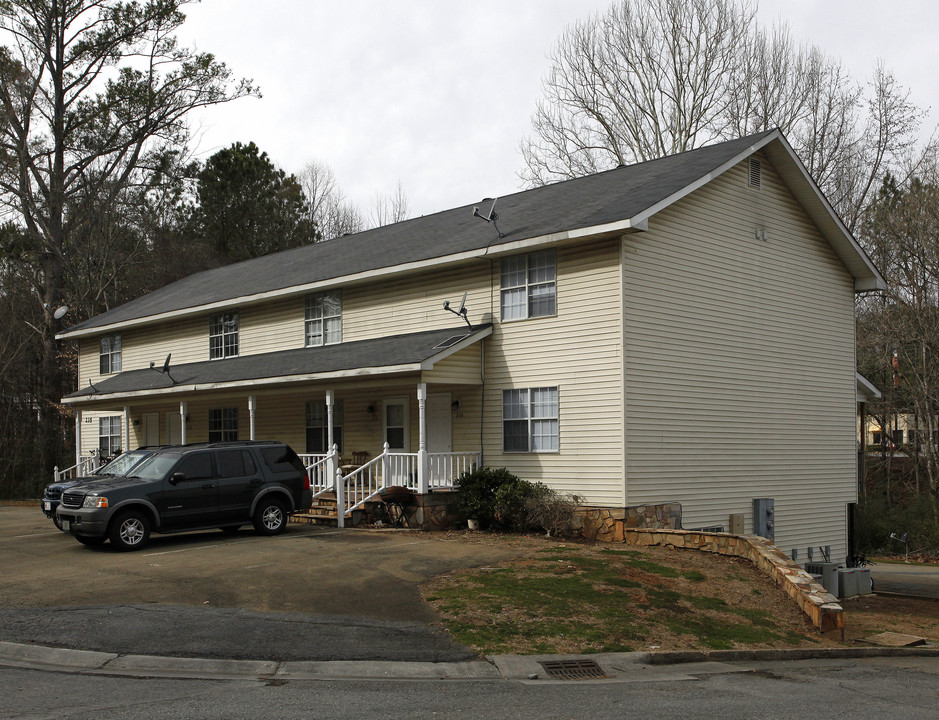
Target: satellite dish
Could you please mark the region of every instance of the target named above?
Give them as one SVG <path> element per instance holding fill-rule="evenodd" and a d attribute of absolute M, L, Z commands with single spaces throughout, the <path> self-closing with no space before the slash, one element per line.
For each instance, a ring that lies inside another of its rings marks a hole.
<path fill-rule="evenodd" d="M 53 316 L 54 320 L 59 320 L 66 315 L 69 310 L 69 307 L 64 305 L 59 307 L 54 311 Z"/>
<path fill-rule="evenodd" d="M 468 319 L 468 314 L 465 305 L 468 292 L 465 291 L 460 302 L 459 310 L 454 310 L 450 305 L 449 300 L 445 300 L 443 304 L 444 310 L 451 312 L 462 318 L 471 329 L 473 327 Z"/>
<path fill-rule="evenodd" d="M 464 292 L 460 304 L 457 314 L 464 315 L 465 311 L 465 304 L 467 297 L 468 292 Z"/>
<path fill-rule="evenodd" d="M 166 358 L 162 367 L 161 373 L 168 374 L 170 365 L 171 353 L 169 353 Z"/>

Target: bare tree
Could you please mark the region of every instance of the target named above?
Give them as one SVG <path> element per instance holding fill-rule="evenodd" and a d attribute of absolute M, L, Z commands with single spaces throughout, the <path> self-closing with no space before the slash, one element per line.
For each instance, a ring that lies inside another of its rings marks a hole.
<path fill-rule="evenodd" d="M 248 81 L 233 82 L 229 70 L 211 55 L 178 47 L 174 34 L 185 19 L 180 10 L 190 0 L 156 0 L 147 3 L 112 0 L 5 0 L 0 6 L 0 200 L 24 232 L 25 244 L 6 254 L 9 261 L 22 264 L 42 305 L 53 310 L 63 302 L 62 292 L 70 240 L 78 228 L 92 220 L 81 210 L 101 206 L 76 200 L 93 196 L 105 206 L 119 204 L 128 188 L 143 182 L 146 168 L 157 165 L 166 151 L 185 145 L 188 134 L 185 117 L 194 109 L 218 104 L 256 92 Z M 43 315 L 41 394 L 42 471 L 50 472 L 60 441 L 58 403 L 62 387 L 51 311 Z"/>
<path fill-rule="evenodd" d="M 370 227 L 378 227 L 399 222 L 408 218 L 410 211 L 409 201 L 400 179 L 390 194 L 379 193 L 375 196 L 372 211 L 370 215 Z"/>
<path fill-rule="evenodd" d="M 347 202 L 332 169 L 323 162 L 315 160 L 306 164 L 297 176 L 310 205 L 311 216 L 323 238 L 327 240 L 365 229 L 365 222 L 358 208 L 351 203 Z"/>
<path fill-rule="evenodd" d="M 849 227 L 853 231 L 887 173 L 903 178 L 925 151 L 915 142 L 923 115 L 889 71 L 879 64 L 866 87 L 851 77 L 841 63 L 813 46 L 795 44 L 785 24 L 767 30 L 756 25 L 753 4 L 748 0 L 617 0 L 606 13 L 575 23 L 561 37 L 552 55 L 552 65 L 532 119 L 532 133 L 521 142 L 524 167 L 520 178 L 532 186 L 691 149 L 707 143 L 779 127 Z"/>

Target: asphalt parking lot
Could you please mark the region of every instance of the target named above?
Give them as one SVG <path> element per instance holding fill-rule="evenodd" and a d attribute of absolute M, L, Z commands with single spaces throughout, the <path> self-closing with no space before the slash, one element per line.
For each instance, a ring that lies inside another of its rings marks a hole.
<path fill-rule="evenodd" d="M 511 557 L 513 550 L 470 539 L 465 536 L 402 531 L 341 530 L 294 524 L 277 537 L 259 537 L 247 526 L 234 536 L 212 531 L 174 535 L 154 535 L 144 551 L 119 553 L 108 546 L 86 547 L 56 529 L 35 506 L 0 506 L 0 554 L 4 567 L 0 584 L 0 638 L 7 641 L 112 652 L 249 659 L 328 659 L 460 660 L 472 656 L 467 649 L 455 644 L 435 625 L 436 615 L 421 601 L 419 584 L 438 573 L 494 563 Z"/>

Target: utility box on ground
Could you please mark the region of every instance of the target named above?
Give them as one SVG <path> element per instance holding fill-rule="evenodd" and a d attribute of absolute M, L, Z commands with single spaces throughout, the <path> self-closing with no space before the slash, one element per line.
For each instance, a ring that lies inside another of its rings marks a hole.
<path fill-rule="evenodd" d="M 859 595 L 859 582 L 860 568 L 838 568 L 838 583 L 840 592 L 836 593 L 837 597 L 844 599 Z"/>
<path fill-rule="evenodd" d="M 731 534 L 742 535 L 745 533 L 744 518 L 745 517 L 743 513 L 732 513 L 729 517 L 729 530 Z"/>
<path fill-rule="evenodd" d="M 753 500 L 753 520 L 754 534 L 765 538 L 771 541 L 775 540 L 775 511 L 773 498 L 758 498 Z"/>
<path fill-rule="evenodd" d="M 839 598 L 839 569 L 837 563 L 827 563 L 807 563 L 804 568 L 808 573 L 821 578 L 820 582 L 827 591 Z"/>

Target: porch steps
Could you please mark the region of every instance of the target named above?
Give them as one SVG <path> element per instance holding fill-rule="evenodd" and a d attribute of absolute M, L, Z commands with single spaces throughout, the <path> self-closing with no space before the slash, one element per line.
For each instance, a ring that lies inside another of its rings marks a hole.
<path fill-rule="evenodd" d="M 338 524 L 338 518 L 336 497 L 334 493 L 327 493 L 318 497 L 314 498 L 312 506 L 304 511 L 291 516 L 291 522 L 336 527 Z"/>

